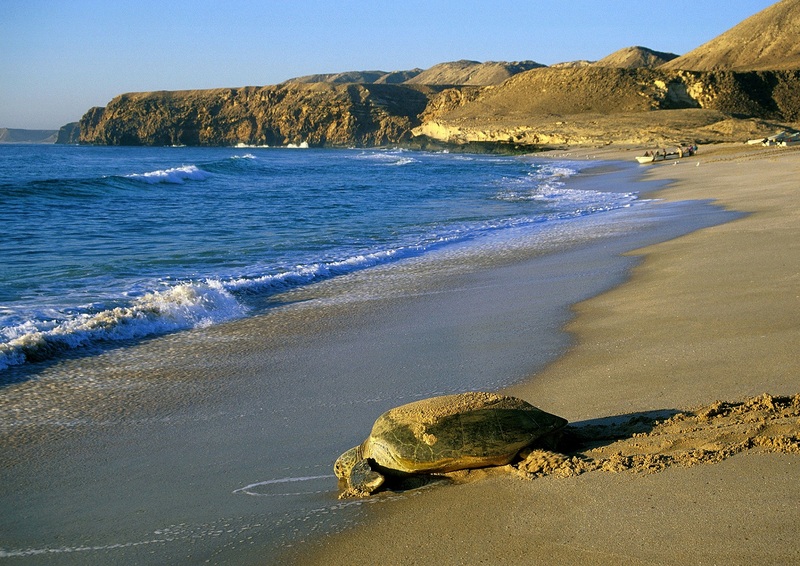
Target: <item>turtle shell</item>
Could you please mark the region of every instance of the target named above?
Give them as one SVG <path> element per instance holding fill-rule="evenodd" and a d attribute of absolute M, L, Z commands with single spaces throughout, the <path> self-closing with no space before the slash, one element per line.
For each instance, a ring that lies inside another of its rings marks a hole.
<path fill-rule="evenodd" d="M 526 446 L 566 425 L 566 419 L 545 412 L 518 398 L 483 392 L 472 392 L 426 399 L 391 409 L 377 419 L 369 437 L 363 446 L 364 455 L 386 471 L 413 473 L 445 472 L 463 469 L 507 464 Z"/>

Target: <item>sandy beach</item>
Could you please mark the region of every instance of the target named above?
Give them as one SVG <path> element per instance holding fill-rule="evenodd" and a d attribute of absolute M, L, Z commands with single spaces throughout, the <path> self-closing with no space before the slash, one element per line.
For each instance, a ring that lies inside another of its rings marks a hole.
<path fill-rule="evenodd" d="M 746 213 L 742 218 L 634 251 L 640 260 L 626 283 L 577 305 L 567 329 L 576 341 L 567 354 L 525 381 L 505 390 L 578 425 L 625 426 L 634 416 L 645 427 L 612 435 L 575 453 L 596 464 L 579 474 L 562 459 L 545 454 L 521 473 L 504 472 L 460 485 L 438 488 L 376 508 L 367 523 L 322 540 L 292 558 L 303 564 L 469 564 L 511 562 L 531 564 L 783 564 L 800 562 L 800 458 L 798 402 L 800 367 L 800 186 L 800 150 L 724 145 L 702 147 L 698 157 L 648 167 L 645 179 L 671 182 L 653 196 L 670 201 L 709 199 L 726 208 Z M 603 150 L 589 152 L 596 159 L 633 159 L 634 152 Z"/>

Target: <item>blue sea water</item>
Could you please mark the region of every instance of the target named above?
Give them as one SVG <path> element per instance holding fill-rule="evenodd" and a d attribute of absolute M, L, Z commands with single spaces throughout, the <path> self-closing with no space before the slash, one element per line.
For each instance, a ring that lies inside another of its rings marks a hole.
<path fill-rule="evenodd" d="M 585 164 L 523 156 L 472 155 L 377 149 L 195 148 L 143 148 L 23 145 L 0 145 L 0 369 L 55 357 L 67 351 L 103 343 L 134 339 L 214 324 L 259 313 L 277 292 L 359 270 L 429 253 L 453 244 L 469 244 L 508 229 L 541 228 L 630 206 L 637 198 L 635 194 L 571 189 L 565 182 Z"/>

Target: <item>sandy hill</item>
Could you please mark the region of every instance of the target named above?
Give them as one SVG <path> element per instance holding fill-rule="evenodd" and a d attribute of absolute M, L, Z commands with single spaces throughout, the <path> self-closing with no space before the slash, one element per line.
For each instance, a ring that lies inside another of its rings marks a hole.
<path fill-rule="evenodd" d="M 777 70 L 800 69 L 800 0 L 783 0 L 745 20 L 728 31 L 690 52 L 663 65 L 663 69 L 702 70 L 710 70 L 723 69 L 745 71 L 750 70 Z"/>
<path fill-rule="evenodd" d="M 656 51 L 640 46 L 634 46 L 619 50 L 594 63 L 593 66 L 619 68 L 654 68 L 678 57 L 677 54 Z"/>
<path fill-rule="evenodd" d="M 452 62 L 440 63 L 424 71 L 406 82 L 406 84 L 445 85 L 457 85 L 480 86 L 499 84 L 518 73 L 545 66 L 533 61 L 505 62 L 482 62 L 466 60 Z"/>

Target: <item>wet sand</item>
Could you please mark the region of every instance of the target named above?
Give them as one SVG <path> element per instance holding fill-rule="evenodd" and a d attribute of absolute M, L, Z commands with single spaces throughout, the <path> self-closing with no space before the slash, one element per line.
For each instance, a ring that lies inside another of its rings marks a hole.
<path fill-rule="evenodd" d="M 795 148 L 767 148 L 728 145 L 702 148 L 698 157 L 649 166 L 647 179 L 675 181 L 656 195 L 665 200 L 709 199 L 747 216 L 633 252 L 641 260 L 628 281 L 575 307 L 576 318 L 566 326 L 576 342 L 566 355 L 507 391 L 572 421 L 574 433 L 566 455 L 536 452 L 520 465 L 458 485 L 434 489 L 377 508 L 368 523 L 326 539 L 292 558 L 303 564 L 462 564 L 515 562 L 527 564 L 783 564 L 800 562 L 800 419 L 797 394 L 800 390 L 800 152 Z M 596 158 L 632 158 L 635 152 L 589 151 Z"/>

